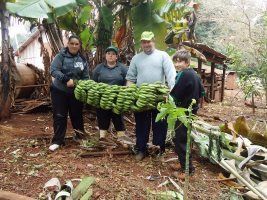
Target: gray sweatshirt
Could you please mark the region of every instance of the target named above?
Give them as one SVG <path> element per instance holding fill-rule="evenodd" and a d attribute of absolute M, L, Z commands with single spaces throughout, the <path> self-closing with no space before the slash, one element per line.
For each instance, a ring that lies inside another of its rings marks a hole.
<path fill-rule="evenodd" d="M 76 55 L 70 54 L 67 48 L 63 48 L 55 57 L 51 64 L 50 72 L 52 76 L 54 79 L 52 85 L 54 87 L 55 87 L 60 90 L 68 93 L 72 93 L 74 90 L 74 88 L 68 88 L 66 84 L 70 79 L 78 80 L 82 80 L 89 79 L 88 66 L 86 61 L 79 53 Z"/>
<path fill-rule="evenodd" d="M 126 76 L 126 80 L 136 83 L 138 87 L 139 86 L 143 83 L 154 83 L 158 81 L 159 81 L 165 84 L 167 80 L 169 88 L 173 88 L 175 81 L 176 71 L 172 61 L 169 56 L 166 52 L 155 49 L 152 53 L 148 55 L 143 52 L 140 53 L 134 56 L 130 64 L 130 66 L 128 72 Z"/>

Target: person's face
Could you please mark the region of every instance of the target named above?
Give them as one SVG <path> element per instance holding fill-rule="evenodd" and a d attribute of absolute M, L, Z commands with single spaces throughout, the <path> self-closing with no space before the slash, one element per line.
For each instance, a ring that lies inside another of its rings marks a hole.
<path fill-rule="evenodd" d="M 67 45 L 70 53 L 75 54 L 77 54 L 80 48 L 80 41 L 76 38 L 72 38 L 68 43 Z"/>
<path fill-rule="evenodd" d="M 106 60 L 109 65 L 109 63 L 114 64 L 117 60 L 117 54 L 113 51 L 108 51 L 105 55 Z"/>
<path fill-rule="evenodd" d="M 142 40 L 141 43 L 141 48 L 142 48 L 144 52 L 148 53 L 152 51 L 153 51 L 154 47 L 155 49 L 155 45 L 154 41 L 150 40 Z"/>
<path fill-rule="evenodd" d="M 182 61 L 178 59 L 174 61 L 174 65 L 177 71 L 180 71 L 188 67 L 190 63 L 186 62 L 187 61 Z"/>

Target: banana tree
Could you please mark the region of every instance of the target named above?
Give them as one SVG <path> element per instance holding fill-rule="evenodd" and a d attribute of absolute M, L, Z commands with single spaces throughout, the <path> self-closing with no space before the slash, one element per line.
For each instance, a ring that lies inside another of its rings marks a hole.
<path fill-rule="evenodd" d="M 60 1 L 46 0 L 16 0 L 15 3 L 7 3 L 7 9 L 13 14 L 20 17 L 28 19 L 36 19 L 37 24 L 39 19 L 43 19 L 43 25 L 45 26 L 48 37 L 54 54 L 58 53 L 61 48 L 63 47 L 63 43 L 61 33 L 56 20 L 57 17 L 64 15 L 70 11 L 77 6 L 77 5 L 81 0 L 77 1 L 73 0 L 64 0 Z"/>
<path fill-rule="evenodd" d="M 157 46 L 157 48 L 164 50 L 165 50 L 167 46 L 164 42 L 164 37 L 166 36 L 167 32 L 167 26 L 166 22 L 160 15 L 160 11 L 168 1 L 166 0 L 154 0 L 152 1 L 146 1 L 146 3 L 140 3 L 132 9 L 131 15 L 132 15 L 133 28 L 134 32 L 134 37 L 136 49 L 138 49 L 140 45 L 140 37 L 142 32 L 145 31 L 150 31 L 154 32 Z"/>
<path fill-rule="evenodd" d="M 195 40 L 194 34 L 194 30 L 196 22 L 196 15 L 195 11 L 199 8 L 198 7 L 199 4 L 193 1 L 187 2 L 189 1 L 184 1 L 180 2 L 169 2 L 169 3 L 165 5 L 163 9 L 161 9 L 161 14 L 165 20 L 168 24 L 168 34 L 165 39 L 165 42 L 169 45 L 171 45 L 176 48 L 184 41 L 191 40 Z"/>

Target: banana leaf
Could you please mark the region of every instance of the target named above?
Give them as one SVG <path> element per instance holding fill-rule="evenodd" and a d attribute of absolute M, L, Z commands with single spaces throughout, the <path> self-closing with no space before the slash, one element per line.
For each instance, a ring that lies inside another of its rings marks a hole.
<path fill-rule="evenodd" d="M 111 30 L 113 25 L 113 19 L 112 10 L 106 6 L 102 6 L 104 7 L 101 7 L 100 12 L 100 14 L 103 19 L 104 26 L 106 30 Z"/>
<path fill-rule="evenodd" d="M 177 192 L 168 190 L 166 191 L 159 192 L 153 191 L 149 191 L 150 194 L 155 195 L 156 199 L 165 200 L 183 200 L 183 195 Z"/>
<path fill-rule="evenodd" d="M 89 6 L 82 7 L 82 9 L 79 15 L 78 16 L 78 24 L 81 25 L 85 24 L 90 18 L 90 13 L 92 9 L 92 6 L 88 5 Z"/>
<path fill-rule="evenodd" d="M 95 179 L 92 177 L 86 177 L 82 179 L 82 180 L 78 185 L 73 191 L 71 195 L 71 198 L 72 196 L 73 200 L 77 200 L 81 198 L 81 197 L 85 195 L 87 196 L 87 194 L 86 194 L 91 185 L 95 182 Z M 87 193 L 92 193 L 90 192 L 89 192 Z"/>
<path fill-rule="evenodd" d="M 224 125 L 220 127 L 223 132 L 229 133 L 233 135 L 238 134 L 248 138 L 250 140 L 255 144 L 261 145 L 262 146 L 267 147 L 267 136 L 263 133 L 262 133 L 255 131 L 251 128 L 249 126 L 245 117 L 244 116 L 240 116 L 235 120 L 237 121 L 227 123 Z M 263 129 L 262 131 L 264 131 Z"/>
<path fill-rule="evenodd" d="M 70 11 L 77 5 L 75 0 L 63 0 L 59 1 L 49 0 L 17 0 L 16 3 L 7 3 L 7 10 L 12 13 L 22 17 L 33 18 L 49 18 L 52 12 L 56 17 L 61 16 L 65 14 Z"/>
<path fill-rule="evenodd" d="M 156 1 L 152 2 L 154 3 L 149 2 L 140 4 L 139 5 L 134 7 L 131 11 L 134 32 L 135 48 L 138 49 L 140 48 L 140 37 L 143 31 L 151 31 L 155 34 L 156 46 L 158 49 L 165 50 L 167 47 L 165 43 L 164 44 L 164 39 L 167 33 L 167 28 L 166 30 L 167 25 L 163 19 L 162 21 L 160 17 L 158 14 L 158 8 L 161 7 L 163 1 Z"/>
<path fill-rule="evenodd" d="M 76 19 L 75 14 L 72 10 L 71 12 L 69 12 L 63 16 L 58 17 L 57 20 L 60 28 L 62 28 L 62 29 L 76 33 L 79 28 L 76 22 Z"/>

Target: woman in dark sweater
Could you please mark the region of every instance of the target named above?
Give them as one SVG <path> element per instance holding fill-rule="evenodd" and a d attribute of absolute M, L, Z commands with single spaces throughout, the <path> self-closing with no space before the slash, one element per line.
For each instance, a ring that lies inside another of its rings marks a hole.
<path fill-rule="evenodd" d="M 102 63 L 96 66 L 95 70 L 93 72 L 93 80 L 97 82 L 100 82 L 105 83 L 111 85 L 119 85 L 123 86 L 126 82 L 125 78 L 127 73 L 128 68 L 121 63 L 117 61 L 118 57 L 118 50 L 116 47 L 110 46 L 105 51 L 105 62 Z M 97 114 L 98 124 L 100 131 L 100 139 L 102 139 L 106 137 L 107 131 L 110 125 L 111 119 L 117 132 L 117 137 L 120 138 L 124 138 L 125 136 L 125 126 L 124 124 L 122 115 L 113 113 L 112 110 L 104 110 L 100 108 L 98 109 L 97 110 Z"/>
<path fill-rule="evenodd" d="M 83 103 L 82 103 L 75 99 L 74 94 L 74 80 L 89 79 L 88 66 L 86 61 L 79 51 L 81 47 L 81 42 L 77 36 L 70 36 L 68 42 L 67 47 L 62 49 L 55 57 L 51 64 L 50 72 L 53 78 L 51 89 L 51 95 L 53 111 L 53 119 L 54 135 L 52 140 L 52 144 L 49 148 L 52 152 L 59 148 L 59 146 L 64 144 L 64 140 L 67 127 L 67 122 L 68 112 L 70 117 L 72 125 L 74 129 L 80 131 L 84 131 L 83 117 L 82 116 Z M 79 136 L 77 132 L 75 137 Z"/>

